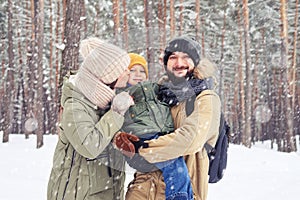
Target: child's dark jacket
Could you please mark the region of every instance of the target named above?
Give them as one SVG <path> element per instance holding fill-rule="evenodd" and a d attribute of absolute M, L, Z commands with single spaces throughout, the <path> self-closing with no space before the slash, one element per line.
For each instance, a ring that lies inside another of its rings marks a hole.
<path fill-rule="evenodd" d="M 165 134 L 170 132 L 174 130 L 173 120 L 171 115 L 169 106 L 162 102 L 157 99 L 157 95 L 159 88 L 159 84 L 146 81 L 133 86 L 126 88 L 125 91 L 128 91 L 134 100 L 135 104 L 129 108 L 124 117 L 125 119 L 122 130 L 128 133 L 133 133 L 133 134 L 143 138 L 148 138 L 158 133 Z"/>

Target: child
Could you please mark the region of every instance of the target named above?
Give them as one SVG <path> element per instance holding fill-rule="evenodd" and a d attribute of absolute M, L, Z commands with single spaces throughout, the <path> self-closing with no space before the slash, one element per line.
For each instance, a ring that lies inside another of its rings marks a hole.
<path fill-rule="evenodd" d="M 122 132 L 131 133 L 139 137 L 140 141 L 134 142 L 137 153 L 140 146 L 147 147 L 143 141 L 158 138 L 159 136 L 167 134 L 175 130 L 169 106 L 165 103 L 158 100 L 157 95 L 159 91 L 159 85 L 146 80 L 148 77 L 148 69 L 144 58 L 136 54 L 129 54 L 131 61 L 129 66 L 130 72 L 130 76 L 134 78 L 136 70 L 135 65 L 140 69 L 144 68 L 144 76 L 140 76 L 141 80 L 129 83 L 127 88 L 123 88 L 122 91 L 128 91 L 132 97 L 135 104 L 128 109 L 124 116 L 125 118 L 122 129 Z M 189 175 L 184 159 L 181 157 L 171 160 L 163 162 L 152 164 L 147 161 L 141 156 L 137 154 L 130 156 L 124 156 L 128 164 L 140 172 L 146 173 L 160 169 L 162 172 L 166 186 L 165 194 L 167 199 L 172 199 L 175 197 L 183 197 L 180 199 L 193 199 L 193 193 Z M 117 135 L 115 140 L 118 140 Z M 126 155 L 130 155 L 128 154 L 124 153 Z"/>

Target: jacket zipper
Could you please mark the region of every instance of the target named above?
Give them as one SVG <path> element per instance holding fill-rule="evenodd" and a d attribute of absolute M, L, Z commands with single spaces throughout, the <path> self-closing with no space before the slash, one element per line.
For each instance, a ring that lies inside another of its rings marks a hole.
<path fill-rule="evenodd" d="M 76 154 L 75 150 L 73 150 L 71 164 L 70 169 L 68 175 L 68 177 L 65 187 L 62 200 L 64 200 L 67 187 L 69 183 L 70 176 L 71 174 L 72 168 L 74 164 L 75 152 Z"/>
<path fill-rule="evenodd" d="M 106 153 L 108 162 L 108 164 L 107 168 L 109 177 L 112 177 L 112 172 L 110 166 L 111 165 L 109 152 L 107 149 Z"/>

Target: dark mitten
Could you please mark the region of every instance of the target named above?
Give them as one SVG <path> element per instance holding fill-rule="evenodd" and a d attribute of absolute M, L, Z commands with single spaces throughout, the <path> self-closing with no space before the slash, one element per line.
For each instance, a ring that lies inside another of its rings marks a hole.
<path fill-rule="evenodd" d="M 140 152 L 139 151 L 138 152 L 139 148 L 144 147 L 142 148 L 147 148 L 148 147 L 148 143 L 143 142 L 145 141 L 140 140 L 138 141 L 134 141 L 132 142 L 134 146 L 135 150 L 136 153 Z"/>
<path fill-rule="evenodd" d="M 167 85 L 161 85 L 158 92 L 158 99 L 163 102 L 168 104 L 169 106 L 173 106 L 177 104 L 178 102 L 176 95 L 169 87 L 169 85 L 165 84 Z"/>

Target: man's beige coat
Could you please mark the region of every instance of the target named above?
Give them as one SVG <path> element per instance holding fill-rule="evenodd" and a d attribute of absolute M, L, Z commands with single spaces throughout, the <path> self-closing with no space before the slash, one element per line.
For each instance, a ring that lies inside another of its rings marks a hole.
<path fill-rule="evenodd" d="M 171 109 L 172 114 L 176 130 L 172 133 L 159 137 L 158 139 L 149 141 L 149 148 L 140 149 L 139 153 L 150 162 L 159 162 L 179 157 L 180 156 L 184 156 L 191 179 L 195 200 L 206 200 L 208 189 L 208 174 L 209 160 L 204 145 L 207 141 L 210 145 L 215 145 L 217 139 L 220 119 L 221 107 L 219 96 L 212 90 L 205 90 L 196 97 L 193 113 L 188 117 L 186 117 L 185 108 L 185 102 L 183 102 Z M 161 200 L 165 199 L 164 191 L 165 187 L 163 180 L 162 174 L 159 170 L 154 172 L 146 173 L 136 173 L 133 181 L 129 184 L 127 193 L 126 194 L 126 199 L 131 200 Z"/>

